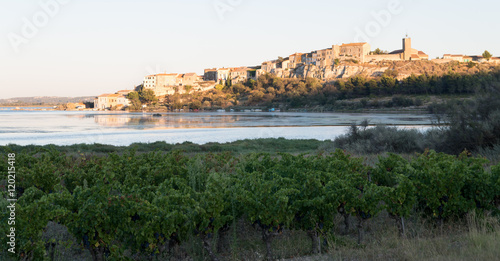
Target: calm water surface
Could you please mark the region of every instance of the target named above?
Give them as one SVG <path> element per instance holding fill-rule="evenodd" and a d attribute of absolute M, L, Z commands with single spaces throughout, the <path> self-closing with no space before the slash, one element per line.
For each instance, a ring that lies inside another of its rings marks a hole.
<path fill-rule="evenodd" d="M 26 145 L 30 144 L 43 145 L 49 144 L 66 145 L 82 143 L 92 144 L 96 143 L 116 145 L 129 145 L 135 142 L 149 142 L 164 141 L 168 143 L 181 143 L 187 141 L 202 144 L 210 142 L 228 142 L 244 139 L 267 138 L 308 139 L 331 140 L 345 132 L 350 124 L 367 119 L 373 125 L 387 125 L 423 129 L 428 128 L 431 123 L 430 115 L 398 114 L 313 113 L 271 113 L 267 112 L 231 113 L 163 113 L 161 117 L 154 117 L 152 113 L 75 112 L 49 111 L 0 111 L 0 145 L 13 144 Z"/>

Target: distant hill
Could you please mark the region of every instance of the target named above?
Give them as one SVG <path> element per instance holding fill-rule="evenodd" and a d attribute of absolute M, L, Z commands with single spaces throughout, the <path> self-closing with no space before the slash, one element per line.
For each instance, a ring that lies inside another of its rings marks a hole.
<path fill-rule="evenodd" d="M 65 97 L 47 96 L 42 97 L 19 97 L 7 99 L 0 99 L 0 105 L 56 105 L 70 103 L 83 102 L 81 103 L 89 102 L 93 102 L 95 96 L 73 97 Z"/>

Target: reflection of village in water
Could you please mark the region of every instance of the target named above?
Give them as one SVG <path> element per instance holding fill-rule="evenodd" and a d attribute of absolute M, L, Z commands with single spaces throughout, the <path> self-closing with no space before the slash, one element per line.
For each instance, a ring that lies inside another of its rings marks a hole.
<path fill-rule="evenodd" d="M 107 114 L 91 113 L 93 114 L 75 115 L 68 116 L 89 120 L 102 127 L 137 129 L 145 130 L 207 128 L 261 127 L 326 126 L 348 126 L 354 123 L 359 123 L 365 119 L 369 119 L 370 124 L 397 125 L 401 126 L 408 125 L 430 125 L 429 115 L 412 115 L 402 114 L 398 115 L 382 114 L 340 114 L 332 113 L 328 114 L 304 113 L 209 113 L 190 114 L 186 113 L 171 113 L 159 115 L 133 113 Z"/>
<path fill-rule="evenodd" d="M 185 116 L 187 115 L 173 115 L 157 117 L 150 115 L 142 116 L 144 115 L 94 115 L 95 122 L 101 126 L 110 127 L 124 127 L 146 129 L 164 129 L 187 128 L 225 127 L 229 127 L 234 126 L 236 122 L 240 121 L 240 117 L 237 115 L 226 115 L 214 116 L 206 115 L 202 117 L 193 117 L 193 115 Z"/>
<path fill-rule="evenodd" d="M 27 145 L 31 144 L 42 145 L 52 144 L 67 145 L 84 142 L 126 146 L 136 142 L 147 143 L 159 141 L 165 141 L 169 143 L 181 143 L 186 141 L 202 144 L 210 142 L 230 142 L 243 139 L 270 138 L 305 139 L 330 140 L 346 132 L 352 123 L 359 123 L 368 118 L 370 126 L 379 125 L 385 125 L 409 128 L 425 129 L 432 123 L 429 115 L 374 113 L 318 113 L 284 112 L 277 113 L 267 112 L 234 112 L 164 113 L 157 115 L 150 113 L 102 112 L 79 112 L 53 111 L 51 112 L 20 112 L 3 113 L 0 128 L 0 145 L 12 143 Z"/>

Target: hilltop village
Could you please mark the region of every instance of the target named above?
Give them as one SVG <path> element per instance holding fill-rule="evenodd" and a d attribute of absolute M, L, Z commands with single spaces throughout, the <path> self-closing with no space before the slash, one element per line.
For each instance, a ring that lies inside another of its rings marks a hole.
<path fill-rule="evenodd" d="M 372 51 L 369 43 L 351 43 L 339 45 L 334 45 L 330 48 L 313 51 L 309 53 L 295 53 L 286 57 L 264 62 L 259 66 L 223 68 L 210 68 L 204 70 L 204 75 L 198 75 L 194 73 L 163 73 L 145 76 L 141 87 L 145 90 L 151 90 L 156 97 L 165 97 L 170 95 L 209 91 L 220 85 L 230 85 L 258 79 L 262 75 L 271 74 L 280 78 L 296 78 L 303 79 L 309 77 L 327 81 L 333 81 L 354 76 L 362 71 L 366 75 L 370 77 L 380 76 L 389 68 L 375 65 L 385 62 L 402 62 L 429 61 L 429 57 L 424 51 L 412 48 L 412 39 L 407 37 L 402 40 L 402 49 L 386 52 L 380 50 Z M 111 94 L 103 94 L 94 99 L 94 109 L 103 110 L 113 108 L 118 109 L 130 106 L 132 102 L 126 97 L 133 90 L 124 90 Z M 442 58 L 430 60 L 438 64 L 454 62 L 465 63 L 481 63 L 500 64 L 500 57 L 485 57 L 478 55 L 459 55 L 445 54 Z"/>

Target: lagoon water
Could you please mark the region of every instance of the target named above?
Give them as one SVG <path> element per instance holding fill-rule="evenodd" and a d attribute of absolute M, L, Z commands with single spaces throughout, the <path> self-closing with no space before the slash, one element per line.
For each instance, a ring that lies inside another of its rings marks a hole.
<path fill-rule="evenodd" d="M 161 117 L 154 117 L 152 113 L 96 112 L 91 111 L 81 112 L 53 111 L 24 111 L 0 110 L 0 145 L 12 144 L 25 145 L 33 144 L 38 145 L 54 144 L 59 145 L 67 145 L 84 143 L 91 144 L 129 145 L 136 142 L 149 143 L 160 141 L 164 141 L 168 143 L 180 143 L 188 141 L 199 144 L 204 144 L 210 142 L 218 142 L 222 143 L 245 139 L 268 138 L 307 139 L 331 140 L 344 133 L 351 124 L 367 119 L 371 125 L 385 125 L 424 129 L 428 128 L 432 122 L 431 115 L 366 113 L 302 113 L 280 112 L 217 112 L 195 113 L 163 113 Z"/>

